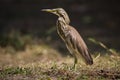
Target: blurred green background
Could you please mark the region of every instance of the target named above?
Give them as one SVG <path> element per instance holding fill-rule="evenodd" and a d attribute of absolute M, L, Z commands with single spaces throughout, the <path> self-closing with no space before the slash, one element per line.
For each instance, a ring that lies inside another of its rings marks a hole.
<path fill-rule="evenodd" d="M 67 51 L 65 46 L 61 39 L 59 37 L 56 31 L 56 23 L 57 17 L 54 15 L 47 13 L 41 11 L 41 9 L 48 8 L 55 8 L 60 7 L 64 8 L 67 12 L 71 20 L 70 24 L 76 28 L 84 39 L 89 48 L 92 52 L 99 51 L 104 51 L 104 49 L 94 44 L 87 39 L 89 38 L 93 38 L 103 43 L 109 47 L 109 48 L 113 48 L 117 50 L 118 51 L 120 51 L 120 27 L 119 29 L 120 21 L 120 9 L 119 0 L 70 0 L 0 0 L 0 8 L 1 6 L 0 13 L 0 46 L 3 47 L 11 46 L 15 48 L 17 50 L 24 50 L 25 46 L 28 44 L 32 44 L 37 43 L 35 44 L 41 43 L 39 44 L 45 43 L 60 51 Z"/>

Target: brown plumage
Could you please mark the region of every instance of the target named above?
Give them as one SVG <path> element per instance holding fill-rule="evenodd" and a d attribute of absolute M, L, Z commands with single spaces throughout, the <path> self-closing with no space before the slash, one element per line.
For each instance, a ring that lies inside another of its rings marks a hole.
<path fill-rule="evenodd" d="M 93 64 L 93 60 L 89 52 L 88 53 L 88 49 L 85 43 L 80 35 L 76 29 L 69 25 L 70 21 L 70 20 L 67 14 L 64 9 L 60 8 L 57 8 L 53 9 L 45 9 L 41 10 L 44 11 L 52 13 L 58 16 L 57 25 L 57 31 L 59 35 L 65 43 L 69 51 L 74 57 L 75 59 L 74 63 L 74 67 L 75 69 L 75 64 L 76 66 L 78 56 L 81 56 L 83 60 L 84 60 L 86 64 L 91 65 Z"/>

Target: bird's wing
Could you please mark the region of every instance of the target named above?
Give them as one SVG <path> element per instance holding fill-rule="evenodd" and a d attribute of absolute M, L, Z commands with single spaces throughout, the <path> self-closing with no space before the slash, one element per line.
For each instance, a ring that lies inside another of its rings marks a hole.
<path fill-rule="evenodd" d="M 85 43 L 80 35 L 76 30 L 75 28 L 71 27 L 69 32 L 69 36 L 70 40 L 69 38 L 71 44 L 74 49 L 75 50 L 80 54 L 86 63 L 87 64 L 91 65 L 92 63 L 93 65 L 93 60 L 89 52 L 88 53 L 88 49 Z M 74 52 L 73 54 L 75 54 Z"/>

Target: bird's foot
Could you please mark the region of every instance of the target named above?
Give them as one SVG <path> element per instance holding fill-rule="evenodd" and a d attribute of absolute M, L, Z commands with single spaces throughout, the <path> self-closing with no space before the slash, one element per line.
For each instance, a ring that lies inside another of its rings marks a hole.
<path fill-rule="evenodd" d="M 76 71 L 77 69 L 77 67 L 75 63 L 70 69 L 71 70 Z"/>

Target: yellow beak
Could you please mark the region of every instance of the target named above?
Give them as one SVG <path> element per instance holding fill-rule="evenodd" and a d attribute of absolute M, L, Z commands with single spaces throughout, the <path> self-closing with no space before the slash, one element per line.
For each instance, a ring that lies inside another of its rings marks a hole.
<path fill-rule="evenodd" d="M 57 13 L 57 9 L 43 9 L 40 11 L 43 11 L 55 14 L 55 15 L 59 16 Z"/>
<path fill-rule="evenodd" d="M 50 12 L 51 13 L 55 11 L 52 9 L 43 9 L 40 11 Z"/>

